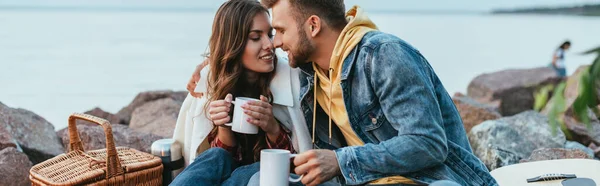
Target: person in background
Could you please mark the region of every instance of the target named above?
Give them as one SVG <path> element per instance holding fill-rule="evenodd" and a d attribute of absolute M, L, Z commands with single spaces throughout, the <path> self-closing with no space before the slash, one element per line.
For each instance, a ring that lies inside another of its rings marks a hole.
<path fill-rule="evenodd" d="M 570 49 L 571 45 L 571 41 L 564 41 L 559 47 L 553 54 L 552 59 L 551 66 L 555 69 L 557 73 L 560 77 L 564 77 L 567 75 L 566 70 L 565 62 L 564 60 L 565 56 L 564 56 L 566 51 Z"/>

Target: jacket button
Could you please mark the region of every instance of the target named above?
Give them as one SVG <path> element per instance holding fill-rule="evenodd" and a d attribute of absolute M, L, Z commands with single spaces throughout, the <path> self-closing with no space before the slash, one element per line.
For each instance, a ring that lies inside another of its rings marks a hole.
<path fill-rule="evenodd" d="M 375 118 L 371 118 L 372 123 L 375 124 L 377 123 L 377 119 Z"/>

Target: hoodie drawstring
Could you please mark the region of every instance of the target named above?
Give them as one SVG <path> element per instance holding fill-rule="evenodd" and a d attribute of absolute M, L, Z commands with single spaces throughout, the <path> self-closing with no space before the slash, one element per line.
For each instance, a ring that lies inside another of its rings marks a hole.
<path fill-rule="evenodd" d="M 330 116 L 330 115 L 334 113 L 331 112 L 332 105 L 332 103 L 333 97 L 332 99 L 333 94 L 333 90 L 332 89 L 334 85 L 333 83 L 333 79 L 331 77 L 333 73 L 333 68 L 329 68 L 329 74 L 328 74 L 331 84 L 330 83 L 329 96 L 330 96 L 328 110 L 328 116 L 329 134 L 329 143 L 331 146 L 332 140 L 332 120 Z"/>
<path fill-rule="evenodd" d="M 317 94 L 317 88 L 315 87 L 313 89 L 314 96 L 313 99 L 313 112 L 312 133 L 312 139 L 313 149 L 315 146 L 315 138 L 316 132 L 315 134 L 316 128 L 316 114 L 317 98 L 316 100 Z M 330 116 L 328 114 L 328 119 L 329 139 L 329 145 L 331 145 L 332 141 L 332 120 Z M 331 99 L 329 99 L 328 106 L 328 113 L 331 114 L 332 103 Z M 317 86 L 318 80 L 317 76 L 315 75 L 313 79 L 314 85 L 314 86 Z M 329 72 L 328 76 L 331 81 L 331 74 L 332 74 L 334 70 L 333 68 L 329 68 Z M 329 96 L 333 96 L 332 95 L 333 90 L 332 89 L 333 85 L 331 85 L 329 89 Z"/>
<path fill-rule="evenodd" d="M 316 98 L 317 94 L 316 90 L 317 91 L 316 87 L 317 83 L 318 80 L 316 75 L 315 75 L 313 80 L 314 84 L 313 91 L 314 95 L 313 100 L 313 112 L 312 129 L 312 139 L 313 149 L 315 149 L 315 140 L 316 122 L 316 105 L 317 101 Z"/>

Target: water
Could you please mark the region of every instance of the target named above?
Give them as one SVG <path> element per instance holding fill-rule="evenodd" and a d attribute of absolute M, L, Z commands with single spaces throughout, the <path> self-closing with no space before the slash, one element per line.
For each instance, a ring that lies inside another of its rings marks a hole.
<path fill-rule="evenodd" d="M 70 11 L 0 10 L 0 102 L 12 107 L 23 108 L 35 112 L 54 124 L 56 129 L 65 128 L 69 113 L 83 112 L 96 106 L 113 113 L 125 106 L 140 92 L 151 90 L 184 90 L 194 66 L 202 61 L 201 55 L 206 49 L 214 12 L 182 12 Z M 573 43 L 572 49 L 565 57 L 570 74 L 581 64 L 591 63 L 593 56 L 581 56 L 576 53 L 600 45 L 600 18 L 594 17 L 504 15 L 496 16 L 478 14 L 456 15 L 379 14 L 371 12 L 371 17 L 381 30 L 398 35 L 420 50 L 428 59 L 438 74 L 449 93 L 464 92 L 470 80 L 479 74 L 509 68 L 526 68 L 547 65 L 553 50 L 565 39 L 570 39 Z"/>

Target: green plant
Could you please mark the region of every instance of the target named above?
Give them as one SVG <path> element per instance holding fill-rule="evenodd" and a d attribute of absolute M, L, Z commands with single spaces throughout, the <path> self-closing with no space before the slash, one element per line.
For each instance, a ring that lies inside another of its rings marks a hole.
<path fill-rule="evenodd" d="M 551 92 L 555 89 L 553 84 L 549 84 L 545 86 L 544 86 L 538 90 L 534 93 L 534 110 L 539 112 L 540 111 L 545 107 L 549 100 L 548 99 L 550 96 L 550 92 Z"/>
<path fill-rule="evenodd" d="M 588 116 L 588 109 L 590 109 L 597 115 L 599 114 L 597 107 L 599 105 L 597 97 L 597 91 L 596 86 L 600 79 L 600 47 L 587 51 L 582 54 L 597 54 L 595 59 L 591 66 L 587 70 L 582 73 L 579 83 L 578 95 L 573 104 L 573 110 L 577 119 L 583 122 L 590 130 L 591 128 L 590 118 Z"/>
<path fill-rule="evenodd" d="M 588 113 L 589 110 L 593 111 L 597 116 L 600 116 L 597 106 L 600 104 L 597 98 L 597 88 L 600 83 L 600 47 L 584 52 L 583 54 L 596 54 L 596 57 L 591 66 L 583 71 L 579 76 L 577 97 L 573 103 L 572 107 L 575 119 L 584 123 L 589 130 L 591 130 L 591 122 Z M 566 100 L 564 93 L 566 86 L 566 82 L 561 82 L 554 90 L 552 98 L 546 103 L 549 107 L 548 116 L 551 127 L 554 135 L 556 133 L 556 129 L 560 126 L 561 129 L 569 139 L 570 135 L 564 122 L 564 115 L 567 109 Z M 539 111 L 544 104 L 544 100 L 547 100 L 548 90 L 543 87 L 535 95 L 535 109 Z"/>

